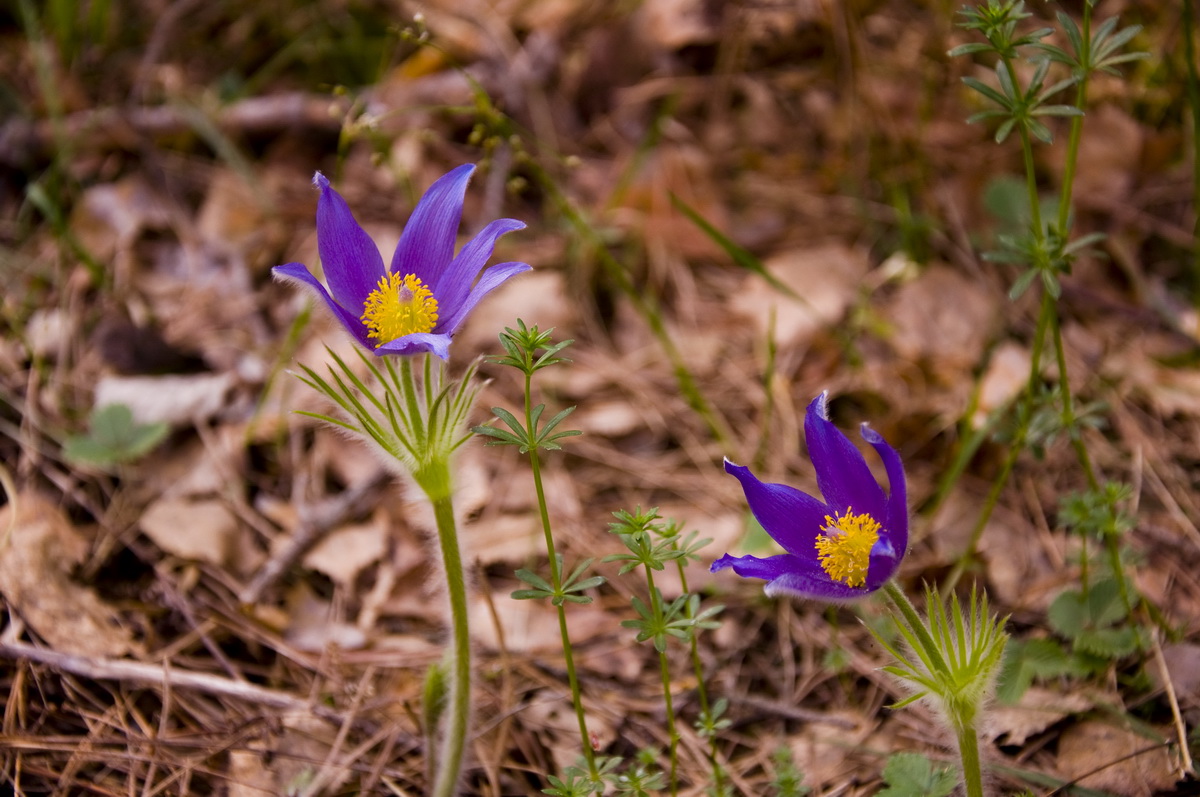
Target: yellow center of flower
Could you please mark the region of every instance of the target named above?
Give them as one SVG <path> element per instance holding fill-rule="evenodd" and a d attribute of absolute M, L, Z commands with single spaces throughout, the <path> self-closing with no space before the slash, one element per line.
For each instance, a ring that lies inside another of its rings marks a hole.
<path fill-rule="evenodd" d="M 360 320 L 369 328 L 368 337 L 377 341 L 376 347 L 406 335 L 432 331 L 438 319 L 438 303 L 431 291 L 419 278 L 412 274 L 402 276 L 396 273 L 391 273 L 380 279 L 378 286 L 367 298 Z"/>
<path fill-rule="evenodd" d="M 821 566 L 831 578 L 852 587 L 864 586 L 869 565 L 869 555 L 879 536 L 880 524 L 867 514 L 854 515 L 851 508 L 847 508 L 846 513 L 835 517 L 825 516 L 826 525 L 822 530 L 826 533 L 817 537 L 816 546 Z"/>

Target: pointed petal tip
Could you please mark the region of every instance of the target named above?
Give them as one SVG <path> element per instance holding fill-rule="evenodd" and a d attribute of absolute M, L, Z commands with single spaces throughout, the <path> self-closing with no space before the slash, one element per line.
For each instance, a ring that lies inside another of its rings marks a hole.
<path fill-rule="evenodd" d="M 809 404 L 809 409 L 814 411 L 823 420 L 829 421 L 828 408 L 829 390 L 824 390 Z"/>
<path fill-rule="evenodd" d="M 870 427 L 868 423 L 865 422 L 860 425 L 860 433 L 864 440 L 870 444 L 875 445 L 885 442 L 880 434 Z"/>
<path fill-rule="evenodd" d="M 714 573 L 732 566 L 735 558 L 727 553 L 712 563 L 710 567 L 710 572 Z"/>
<path fill-rule="evenodd" d="M 328 178 L 324 176 L 322 172 L 318 170 L 314 174 L 312 180 L 312 184 L 319 189 L 323 191 L 329 189 L 330 185 Z"/>

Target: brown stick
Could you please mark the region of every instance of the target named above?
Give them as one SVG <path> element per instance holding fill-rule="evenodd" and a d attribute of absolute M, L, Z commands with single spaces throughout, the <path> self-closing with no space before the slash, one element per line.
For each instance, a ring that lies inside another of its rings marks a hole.
<path fill-rule="evenodd" d="M 307 714 L 312 714 L 333 722 L 342 722 L 342 714 L 325 706 L 301 699 L 288 693 L 207 673 L 194 672 L 128 660 L 95 658 L 63 653 L 25 643 L 12 641 L 0 641 L 0 656 L 12 659 L 23 659 L 47 665 L 55 669 L 85 678 L 139 683 L 166 689 L 193 689 L 207 693 Z"/>

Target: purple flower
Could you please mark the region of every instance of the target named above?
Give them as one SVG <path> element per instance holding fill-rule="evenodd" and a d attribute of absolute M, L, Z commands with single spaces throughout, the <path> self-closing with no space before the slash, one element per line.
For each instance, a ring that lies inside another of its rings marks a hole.
<path fill-rule="evenodd" d="M 296 281 L 316 291 L 343 326 L 360 343 L 377 355 L 431 352 L 446 360 L 452 336 L 481 298 L 514 275 L 531 269 L 527 263 L 509 262 L 491 266 L 476 280 L 502 234 L 524 228 L 524 223 L 509 218 L 492 221 L 455 256 L 454 251 L 467 183 L 475 167 L 470 164 L 458 167 L 437 180 L 420 200 L 403 232 L 387 271 L 375 244 L 355 220 L 347 204 L 319 171 L 312 182 L 321 190 L 316 217 L 319 254 L 329 287 L 325 288 L 302 263 L 289 263 L 272 269 L 277 278 Z"/>
<path fill-rule="evenodd" d="M 725 470 L 739 479 L 754 517 L 787 553 L 766 558 L 725 555 L 712 564 L 712 572 L 730 567 L 740 576 L 767 580 L 766 595 L 787 594 L 830 602 L 850 601 L 874 592 L 894 575 L 909 543 L 905 476 L 899 455 L 883 438 L 864 424 L 860 433 L 883 460 L 891 492 L 886 497 L 856 446 L 829 421 L 826 406 L 827 394 L 823 393 L 808 406 L 805 423 L 806 440 L 824 502 L 787 485 L 762 483 L 746 468 L 725 460 Z"/>

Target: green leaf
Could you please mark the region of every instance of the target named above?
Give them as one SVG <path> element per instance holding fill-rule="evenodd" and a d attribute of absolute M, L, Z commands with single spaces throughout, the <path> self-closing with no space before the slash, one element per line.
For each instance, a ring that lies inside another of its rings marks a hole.
<path fill-rule="evenodd" d="M 985 52 L 992 52 L 993 48 L 989 44 L 977 42 L 961 45 L 953 48 L 947 52 L 947 57 L 956 57 L 971 54 Z"/>
<path fill-rule="evenodd" d="M 124 404 L 112 404 L 98 408 L 94 408 L 89 420 L 89 434 L 68 437 L 64 444 L 64 454 L 71 462 L 105 468 L 136 460 L 157 446 L 168 435 L 169 427 L 166 423 L 140 424 L 134 422 L 131 410 Z"/>
<path fill-rule="evenodd" d="M 1118 659 L 1135 653 L 1139 646 L 1139 639 L 1136 629 L 1129 627 L 1086 630 L 1075 637 L 1074 642 L 1077 649 L 1089 654 L 1109 659 Z"/>
<path fill-rule="evenodd" d="M 1047 618 L 1051 627 L 1058 633 L 1065 637 L 1073 639 L 1083 630 L 1087 619 L 1087 612 L 1080 592 L 1070 590 L 1062 593 L 1053 601 L 1047 613 Z"/>
<path fill-rule="evenodd" d="M 1094 583 L 1088 593 L 1088 603 L 1087 607 L 1091 624 L 1098 627 L 1112 625 L 1124 619 L 1128 613 L 1120 594 L 1120 586 L 1116 580 L 1110 578 Z"/>
<path fill-rule="evenodd" d="M 1041 680 L 1063 676 L 1085 675 L 1087 669 L 1057 642 L 1048 638 L 1011 642 L 1005 656 L 1003 668 L 998 678 L 997 699 L 1006 704 L 1015 704 L 1035 679 Z"/>
<path fill-rule="evenodd" d="M 898 753 L 889 757 L 883 772 L 883 777 L 888 787 L 877 793 L 876 797 L 945 797 L 953 791 L 958 781 L 957 773 L 949 767 L 935 767 L 927 757 L 913 753 Z"/>
<path fill-rule="evenodd" d="M 550 592 L 553 590 L 552 585 L 539 575 L 531 571 L 522 568 L 515 571 L 517 578 L 526 584 L 536 589 Z"/>

